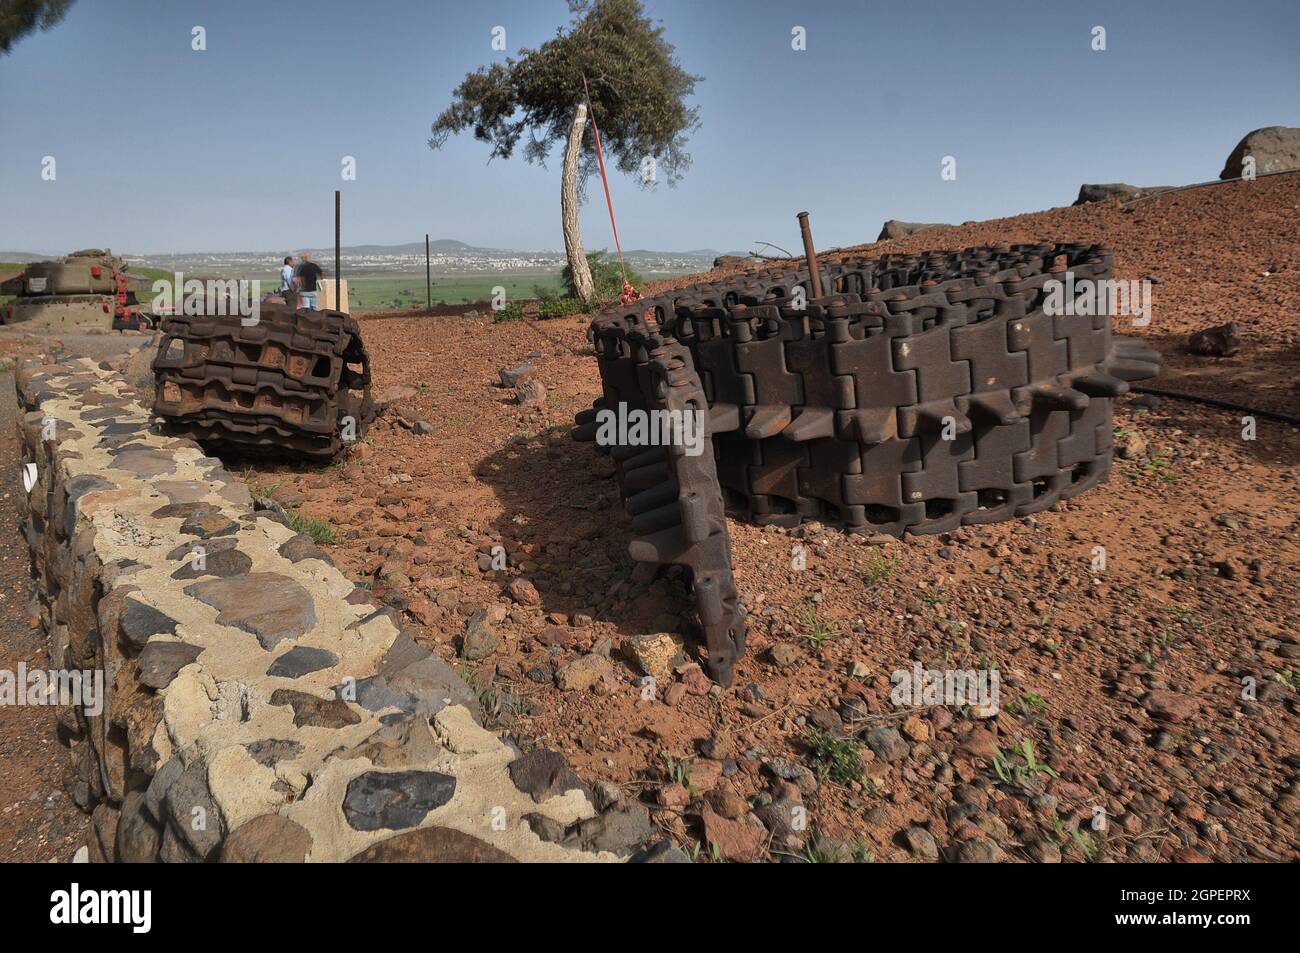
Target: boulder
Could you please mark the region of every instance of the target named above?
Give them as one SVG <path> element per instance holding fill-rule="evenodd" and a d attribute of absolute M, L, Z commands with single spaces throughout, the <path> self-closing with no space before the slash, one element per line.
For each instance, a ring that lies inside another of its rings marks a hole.
<path fill-rule="evenodd" d="M 1226 160 L 1224 168 L 1219 175 L 1220 180 L 1241 177 L 1243 170 L 1242 162 L 1247 154 L 1255 159 L 1255 175 L 1292 169 L 1300 169 L 1300 128 L 1279 126 L 1271 126 L 1253 130 L 1242 138 Z"/>
<path fill-rule="evenodd" d="M 1073 204 L 1078 205 L 1104 201 L 1110 198 L 1118 198 L 1123 202 L 1169 190 L 1168 186 L 1150 187 L 1140 187 L 1124 183 L 1109 183 L 1107 184 L 1087 184 L 1081 185 L 1078 197 Z"/>
<path fill-rule="evenodd" d="M 714 259 L 712 267 L 716 270 L 747 267 L 756 263 L 756 259 L 741 256 L 723 255 Z"/>
<path fill-rule="evenodd" d="M 929 229 L 945 227 L 951 227 L 946 223 L 922 223 L 906 222 L 892 219 L 885 222 L 877 239 L 879 241 L 901 238 Z"/>

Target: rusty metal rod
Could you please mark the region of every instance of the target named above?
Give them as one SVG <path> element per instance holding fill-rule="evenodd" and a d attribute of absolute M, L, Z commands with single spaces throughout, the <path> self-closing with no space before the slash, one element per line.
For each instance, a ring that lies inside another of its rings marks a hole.
<path fill-rule="evenodd" d="M 799 212 L 797 217 L 799 222 L 810 276 L 810 288 L 813 298 L 820 298 L 823 294 L 820 272 L 809 225 L 809 215 L 807 211 Z"/>
<path fill-rule="evenodd" d="M 341 279 L 341 190 L 335 190 L 335 265 L 334 288 L 334 311 L 341 311 L 340 283 Z"/>

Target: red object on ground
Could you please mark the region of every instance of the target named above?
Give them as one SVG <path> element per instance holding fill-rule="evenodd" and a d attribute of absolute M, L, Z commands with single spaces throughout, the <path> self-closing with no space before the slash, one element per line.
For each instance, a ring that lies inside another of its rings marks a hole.
<path fill-rule="evenodd" d="M 583 79 L 584 89 L 588 104 L 588 114 L 591 120 L 599 167 L 606 199 L 621 272 L 623 279 L 623 292 L 620 298 L 620 304 L 626 304 L 638 299 L 639 295 L 628 281 L 613 206 L 597 125 L 590 102 L 589 87 L 584 73 Z"/>

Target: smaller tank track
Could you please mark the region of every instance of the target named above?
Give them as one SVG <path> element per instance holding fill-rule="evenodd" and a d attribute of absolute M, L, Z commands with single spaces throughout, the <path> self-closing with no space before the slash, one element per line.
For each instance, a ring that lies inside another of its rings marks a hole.
<path fill-rule="evenodd" d="M 156 380 L 153 410 L 169 433 L 189 437 L 216 453 L 329 460 L 338 454 L 351 439 L 360 439 L 377 412 L 370 395 L 369 359 L 354 318 L 339 312 L 289 308 L 263 302 L 257 322 L 246 326 L 239 316 L 175 316 L 164 320 L 159 348 L 152 365 Z"/>
<path fill-rule="evenodd" d="M 1158 355 L 1137 340 L 1113 337 L 1107 303 L 1066 314 L 1047 314 L 1048 281 L 1072 276 L 1078 288 L 1111 278 L 1111 252 L 1099 246 L 1032 244 L 840 261 L 820 268 L 825 294 L 814 299 L 807 269 L 767 270 L 689 286 L 663 296 L 607 308 L 589 329 L 601 373 L 603 397 L 577 417 L 576 440 L 596 441 L 600 410 L 706 407 L 707 451 L 692 458 L 681 447 L 599 446 L 614 457 L 620 490 L 637 535 L 628 548 L 637 561 L 683 565 L 692 573 L 711 674 L 726 686 L 745 642 L 744 614 L 736 596 L 724 513 L 756 523 L 792 526 L 813 519 L 854 532 L 923 535 L 1035 513 L 1107 479 L 1112 447 L 1111 400 L 1158 371 Z"/>

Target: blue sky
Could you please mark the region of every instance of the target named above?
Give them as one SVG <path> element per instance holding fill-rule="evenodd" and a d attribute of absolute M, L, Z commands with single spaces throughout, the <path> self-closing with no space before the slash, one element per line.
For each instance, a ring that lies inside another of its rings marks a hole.
<path fill-rule="evenodd" d="M 663 22 L 686 70 L 704 77 L 695 97 L 702 123 L 689 145 L 695 163 L 680 186 L 643 192 L 626 176 L 613 179 L 621 237 L 628 248 L 737 250 L 763 238 L 793 250 L 798 243 L 795 212 L 808 208 L 821 247 L 871 241 L 885 218 L 959 222 L 1070 204 L 1082 181 L 1180 184 L 1214 178 L 1240 136 L 1262 125 L 1300 125 L 1300 2 L 1276 0 L 1225 7 L 1221 2 L 1005 3 L 730 0 L 646 0 L 647 11 Z M 53 31 L 29 35 L 0 61 L 0 249 L 55 253 L 90 245 L 137 253 L 298 248 L 332 244 L 334 188 L 343 188 L 345 244 L 417 242 L 425 235 L 522 250 L 560 248 L 558 153 L 545 170 L 517 158 L 487 163 L 488 148 L 465 133 L 435 153 L 426 144 L 430 124 L 466 72 L 506 55 L 489 48 L 493 26 L 505 26 L 509 50 L 538 45 L 569 19 L 563 0 L 317 0 L 304 4 L 264 0 L 80 0 Z M 588 248 L 612 247 L 609 223 L 595 182 L 581 220 Z M 1107 28 L 1107 51 L 1089 49 L 1094 24 Z M 343 155 L 357 158 L 356 182 L 339 178 Z M 207 51 L 190 50 L 194 25 L 207 30 Z M 807 50 L 791 50 L 791 28 L 806 27 Z M 939 177 L 945 154 L 957 159 L 956 181 Z M 41 161 L 56 158 L 57 180 L 41 181 Z"/>

